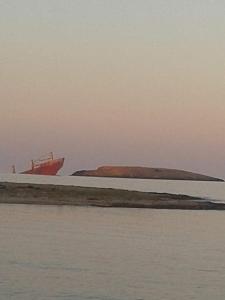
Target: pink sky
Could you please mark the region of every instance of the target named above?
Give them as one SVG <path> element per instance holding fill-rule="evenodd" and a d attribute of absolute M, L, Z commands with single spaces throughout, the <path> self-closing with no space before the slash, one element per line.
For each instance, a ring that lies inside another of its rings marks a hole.
<path fill-rule="evenodd" d="M 189 5 L 187 1 L 173 1 L 165 8 L 165 1 L 123 1 L 108 5 L 101 1 L 66 1 L 63 7 L 60 1 L 41 1 L 37 4 L 23 0 L 20 4 L 2 5 L 0 15 L 1 22 L 0 37 L 1 46 L 0 55 L 0 80 L 1 84 L 0 95 L 0 129 L 1 145 L 0 168 L 2 172 L 8 171 L 14 162 L 19 170 L 27 167 L 29 160 L 49 151 L 54 151 L 57 155 L 67 157 L 63 174 L 68 174 L 78 169 L 93 168 L 105 164 L 137 165 L 179 168 L 205 173 L 225 178 L 225 137 L 225 86 L 224 82 L 225 52 L 224 32 L 225 22 L 221 10 L 225 5 L 210 1 Z"/>

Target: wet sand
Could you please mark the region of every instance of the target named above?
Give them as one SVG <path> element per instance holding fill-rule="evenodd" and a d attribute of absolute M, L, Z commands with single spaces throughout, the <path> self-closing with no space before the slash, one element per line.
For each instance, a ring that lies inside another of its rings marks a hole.
<path fill-rule="evenodd" d="M 163 193 L 155 193 L 131 191 L 107 188 L 76 187 L 72 186 L 53 185 L 41 184 L 8 183 L 7 183 L 2 182 L 0 185 L 0 203 L 19 204 L 57 205 L 89 206 L 108 207 L 150 208 L 161 209 L 188 209 L 201 210 L 199 209 L 225 210 L 225 203 L 216 203 L 198 198 L 188 196 Z"/>

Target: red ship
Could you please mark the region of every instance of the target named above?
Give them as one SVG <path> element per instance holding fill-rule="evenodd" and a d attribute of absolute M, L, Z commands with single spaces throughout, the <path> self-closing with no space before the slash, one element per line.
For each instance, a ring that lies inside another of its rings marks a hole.
<path fill-rule="evenodd" d="M 25 174 L 44 175 L 56 175 L 59 170 L 63 167 L 64 162 L 64 158 L 62 158 L 54 159 L 52 151 L 47 157 L 42 157 L 37 160 L 32 160 L 31 163 L 31 169 L 28 170 L 23 172 L 20 172 L 20 174 Z M 13 173 L 17 173 L 15 171 L 15 166 L 13 166 Z"/>

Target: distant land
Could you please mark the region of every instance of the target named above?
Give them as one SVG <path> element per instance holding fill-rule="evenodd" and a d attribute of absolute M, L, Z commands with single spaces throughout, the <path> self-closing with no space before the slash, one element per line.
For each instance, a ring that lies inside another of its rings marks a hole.
<path fill-rule="evenodd" d="M 152 179 L 175 180 L 180 180 L 201 181 L 214 181 L 223 182 L 224 180 L 205 175 L 200 174 L 177 169 L 155 168 L 144 167 L 122 166 L 102 166 L 94 170 L 83 170 L 77 171 L 71 175 L 74 176 L 84 176 L 101 177 L 124 178 L 148 179 Z"/>
<path fill-rule="evenodd" d="M 89 187 L 67 186 L 58 185 L 38 184 L 12 183 L 0 182 L 0 203 L 17 204 L 56 205 L 90 206 L 101 207 L 137 208 L 170 209 L 210 210 L 225 210 L 225 204 L 202 199 L 185 195 L 179 195 L 164 193 L 160 193 L 131 191 L 107 188 L 93 188 Z"/>

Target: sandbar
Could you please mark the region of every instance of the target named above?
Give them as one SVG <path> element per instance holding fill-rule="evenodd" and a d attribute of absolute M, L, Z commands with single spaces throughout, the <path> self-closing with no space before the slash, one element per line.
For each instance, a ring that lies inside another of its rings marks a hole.
<path fill-rule="evenodd" d="M 104 207 L 144 208 L 165 209 L 179 209 L 202 210 L 225 210 L 225 203 L 216 203 L 212 201 L 190 196 L 164 193 L 143 192 L 123 190 L 118 189 L 71 186 L 56 185 L 42 184 L 16 183 L 0 182 L 0 203 L 17 204 L 55 205 L 87 206 Z"/>

